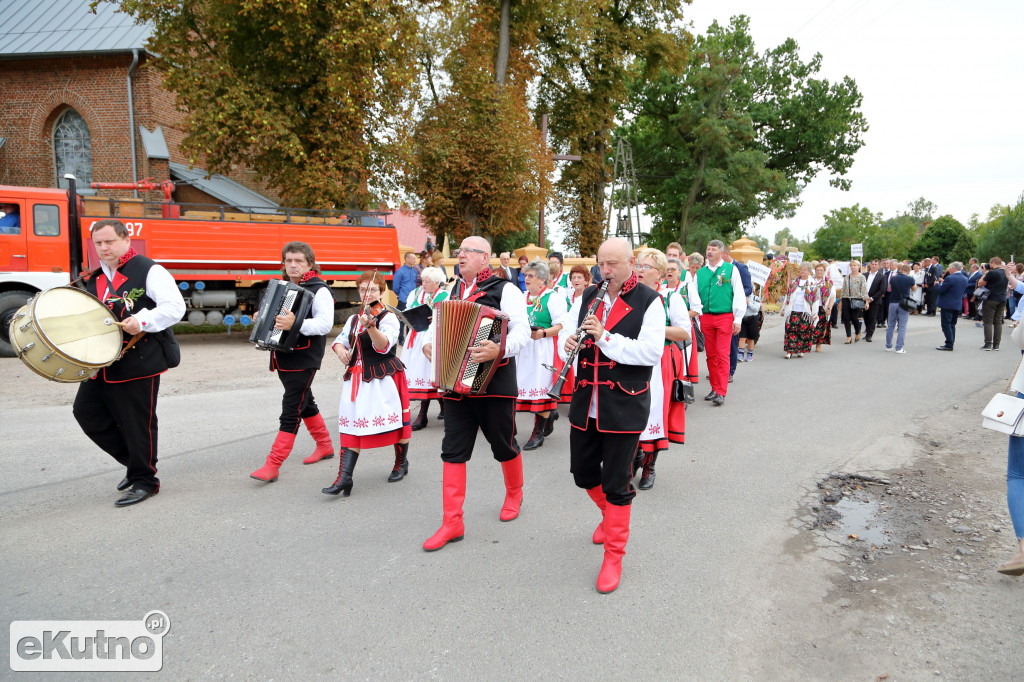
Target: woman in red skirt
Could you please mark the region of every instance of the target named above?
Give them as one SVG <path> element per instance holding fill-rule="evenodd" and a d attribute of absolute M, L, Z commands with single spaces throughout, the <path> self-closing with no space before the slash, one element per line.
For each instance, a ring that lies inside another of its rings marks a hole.
<path fill-rule="evenodd" d="M 408 471 L 408 445 L 411 434 L 408 391 L 404 365 L 396 356 L 400 325 L 398 318 L 386 309 L 377 317 L 365 311 L 350 317 L 342 332 L 332 345 L 332 349 L 346 368 L 339 409 L 339 429 L 342 452 L 338 476 L 332 485 L 322 490 L 325 494 L 349 496 L 352 488 L 354 467 L 362 450 L 394 445 L 395 463 L 387 482 L 401 481 Z M 379 301 L 386 288 L 385 279 L 378 273 L 365 272 L 357 281 L 360 299 L 369 303 Z"/>

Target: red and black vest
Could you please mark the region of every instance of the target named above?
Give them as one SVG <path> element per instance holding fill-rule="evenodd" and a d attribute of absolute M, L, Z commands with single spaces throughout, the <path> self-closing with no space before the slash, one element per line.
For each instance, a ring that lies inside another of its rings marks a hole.
<path fill-rule="evenodd" d="M 582 429 L 588 428 L 590 405 L 597 387 L 597 410 L 596 429 L 601 432 L 640 433 L 646 428 L 650 411 L 650 382 L 653 367 L 623 364 L 609 359 L 589 337 L 577 354 L 576 379 L 569 414 L 571 426 Z M 652 288 L 638 284 L 634 275 L 624 285 L 605 324 L 605 332 L 617 334 L 632 339 L 638 339 L 645 314 L 652 303 L 660 297 Z M 584 291 L 577 326 L 581 325 L 588 309 L 598 293 L 598 286 L 591 286 Z"/>
<path fill-rule="evenodd" d="M 497 311 L 501 310 L 502 293 L 504 286 L 516 286 L 507 280 L 491 275 L 487 276 L 489 269 L 482 274 L 486 276 L 482 279 L 478 276 L 475 290 L 467 298 L 463 299 L 462 294 L 464 283 L 462 279 L 458 280 L 452 293 L 451 300 L 468 300 L 491 308 Z M 478 396 L 469 397 L 497 397 L 514 398 L 518 397 L 518 386 L 516 374 L 516 365 L 514 357 L 500 358 L 494 360 L 499 363 L 486 389 L 486 393 Z M 457 399 L 461 397 L 450 393 L 446 398 Z"/>
<path fill-rule="evenodd" d="M 156 302 L 146 294 L 146 282 L 150 269 L 156 264 L 153 260 L 130 251 L 115 270 L 113 282 L 108 286 L 108 279 L 101 268 L 92 272 L 86 282 L 86 290 L 104 301 L 118 321 L 124 321 L 140 310 L 156 308 Z M 106 382 L 116 383 L 150 377 L 165 372 L 168 368 L 161 343 L 153 334 L 144 333 L 138 342 L 125 352 L 121 358 L 99 372 Z M 122 331 L 123 343 L 127 346 L 133 335 Z"/>
<path fill-rule="evenodd" d="M 275 351 L 271 353 L 271 370 L 290 371 L 320 369 L 326 346 L 326 335 L 321 335 L 310 337 L 300 334 L 297 339 L 295 345 L 290 353 L 279 353 Z M 327 284 L 319 277 L 313 276 L 297 284 L 308 290 L 311 295 L 315 295 L 322 288 L 326 288 Z M 314 317 L 313 308 L 311 305 L 305 319 L 310 319 Z M 295 324 L 301 324 L 300 320 L 296 320 Z"/>

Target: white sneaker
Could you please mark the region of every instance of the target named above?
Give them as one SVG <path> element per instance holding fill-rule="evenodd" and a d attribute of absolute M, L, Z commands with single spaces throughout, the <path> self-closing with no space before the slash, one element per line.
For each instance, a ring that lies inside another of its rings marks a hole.
<path fill-rule="evenodd" d="M 886 352 L 892 352 L 895 350 L 891 347 L 888 347 L 888 345 L 885 349 Z"/>
<path fill-rule="evenodd" d="M 904 349 L 899 349 L 894 351 L 896 352 L 894 353 L 901 354 L 905 354 L 908 352 Z"/>

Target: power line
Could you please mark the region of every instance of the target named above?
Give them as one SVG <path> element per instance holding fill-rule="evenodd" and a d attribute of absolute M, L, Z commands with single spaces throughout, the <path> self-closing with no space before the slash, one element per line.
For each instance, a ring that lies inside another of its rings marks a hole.
<path fill-rule="evenodd" d="M 793 35 L 794 39 L 797 34 L 813 21 L 835 3 L 836 0 L 831 0 L 827 5 L 809 19 L 794 32 Z"/>

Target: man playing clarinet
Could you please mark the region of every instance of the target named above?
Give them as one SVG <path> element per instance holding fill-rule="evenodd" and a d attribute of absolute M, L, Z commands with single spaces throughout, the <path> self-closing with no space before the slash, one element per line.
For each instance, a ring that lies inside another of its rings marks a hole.
<path fill-rule="evenodd" d="M 468 300 L 497 310 L 509 316 L 504 355 L 483 395 L 445 395 L 444 437 L 442 442 L 443 478 L 443 520 L 440 529 L 423 544 L 424 551 L 436 551 L 448 543 L 462 540 L 464 535 L 463 508 L 466 491 L 466 464 L 472 455 L 478 429 L 490 444 L 494 458 L 501 463 L 506 490 L 505 501 L 499 515 L 500 521 L 510 521 L 518 517 L 523 494 L 523 473 L 521 452 L 515 438 L 515 405 L 518 394 L 515 357 L 530 339 L 530 329 L 524 296 L 518 286 L 493 274 L 488 264 L 492 246 L 485 238 L 476 236 L 464 239 L 457 253 L 460 277 L 454 284 L 450 294 L 450 300 Z M 479 363 L 499 358 L 500 345 L 485 340 L 481 345 L 470 347 L 472 360 Z M 432 343 L 426 343 L 422 351 L 430 358 L 433 352 Z M 428 339 L 433 339 L 433 326 L 430 327 Z"/>
<path fill-rule="evenodd" d="M 633 456 L 648 420 L 651 400 L 649 388 L 653 367 L 660 364 L 665 338 L 665 313 L 659 294 L 650 287 L 640 286 L 633 270 L 635 260 L 629 242 L 621 238 L 613 238 L 603 243 L 598 252 L 598 263 L 603 278 L 610 284 L 600 300 L 597 286 L 590 286 L 575 303 L 565 319 L 572 322 L 564 328 L 559 338 L 564 358 L 580 345 L 574 326 L 580 326 L 585 336 L 576 358 L 575 385 L 569 413 L 571 471 L 577 486 L 584 489 L 602 512 L 602 520 L 592 537 L 595 544 L 604 544 L 604 560 L 596 584 L 599 593 L 615 591 L 620 581 L 622 559 L 629 534 L 631 504 L 636 492 L 631 484 Z"/>

